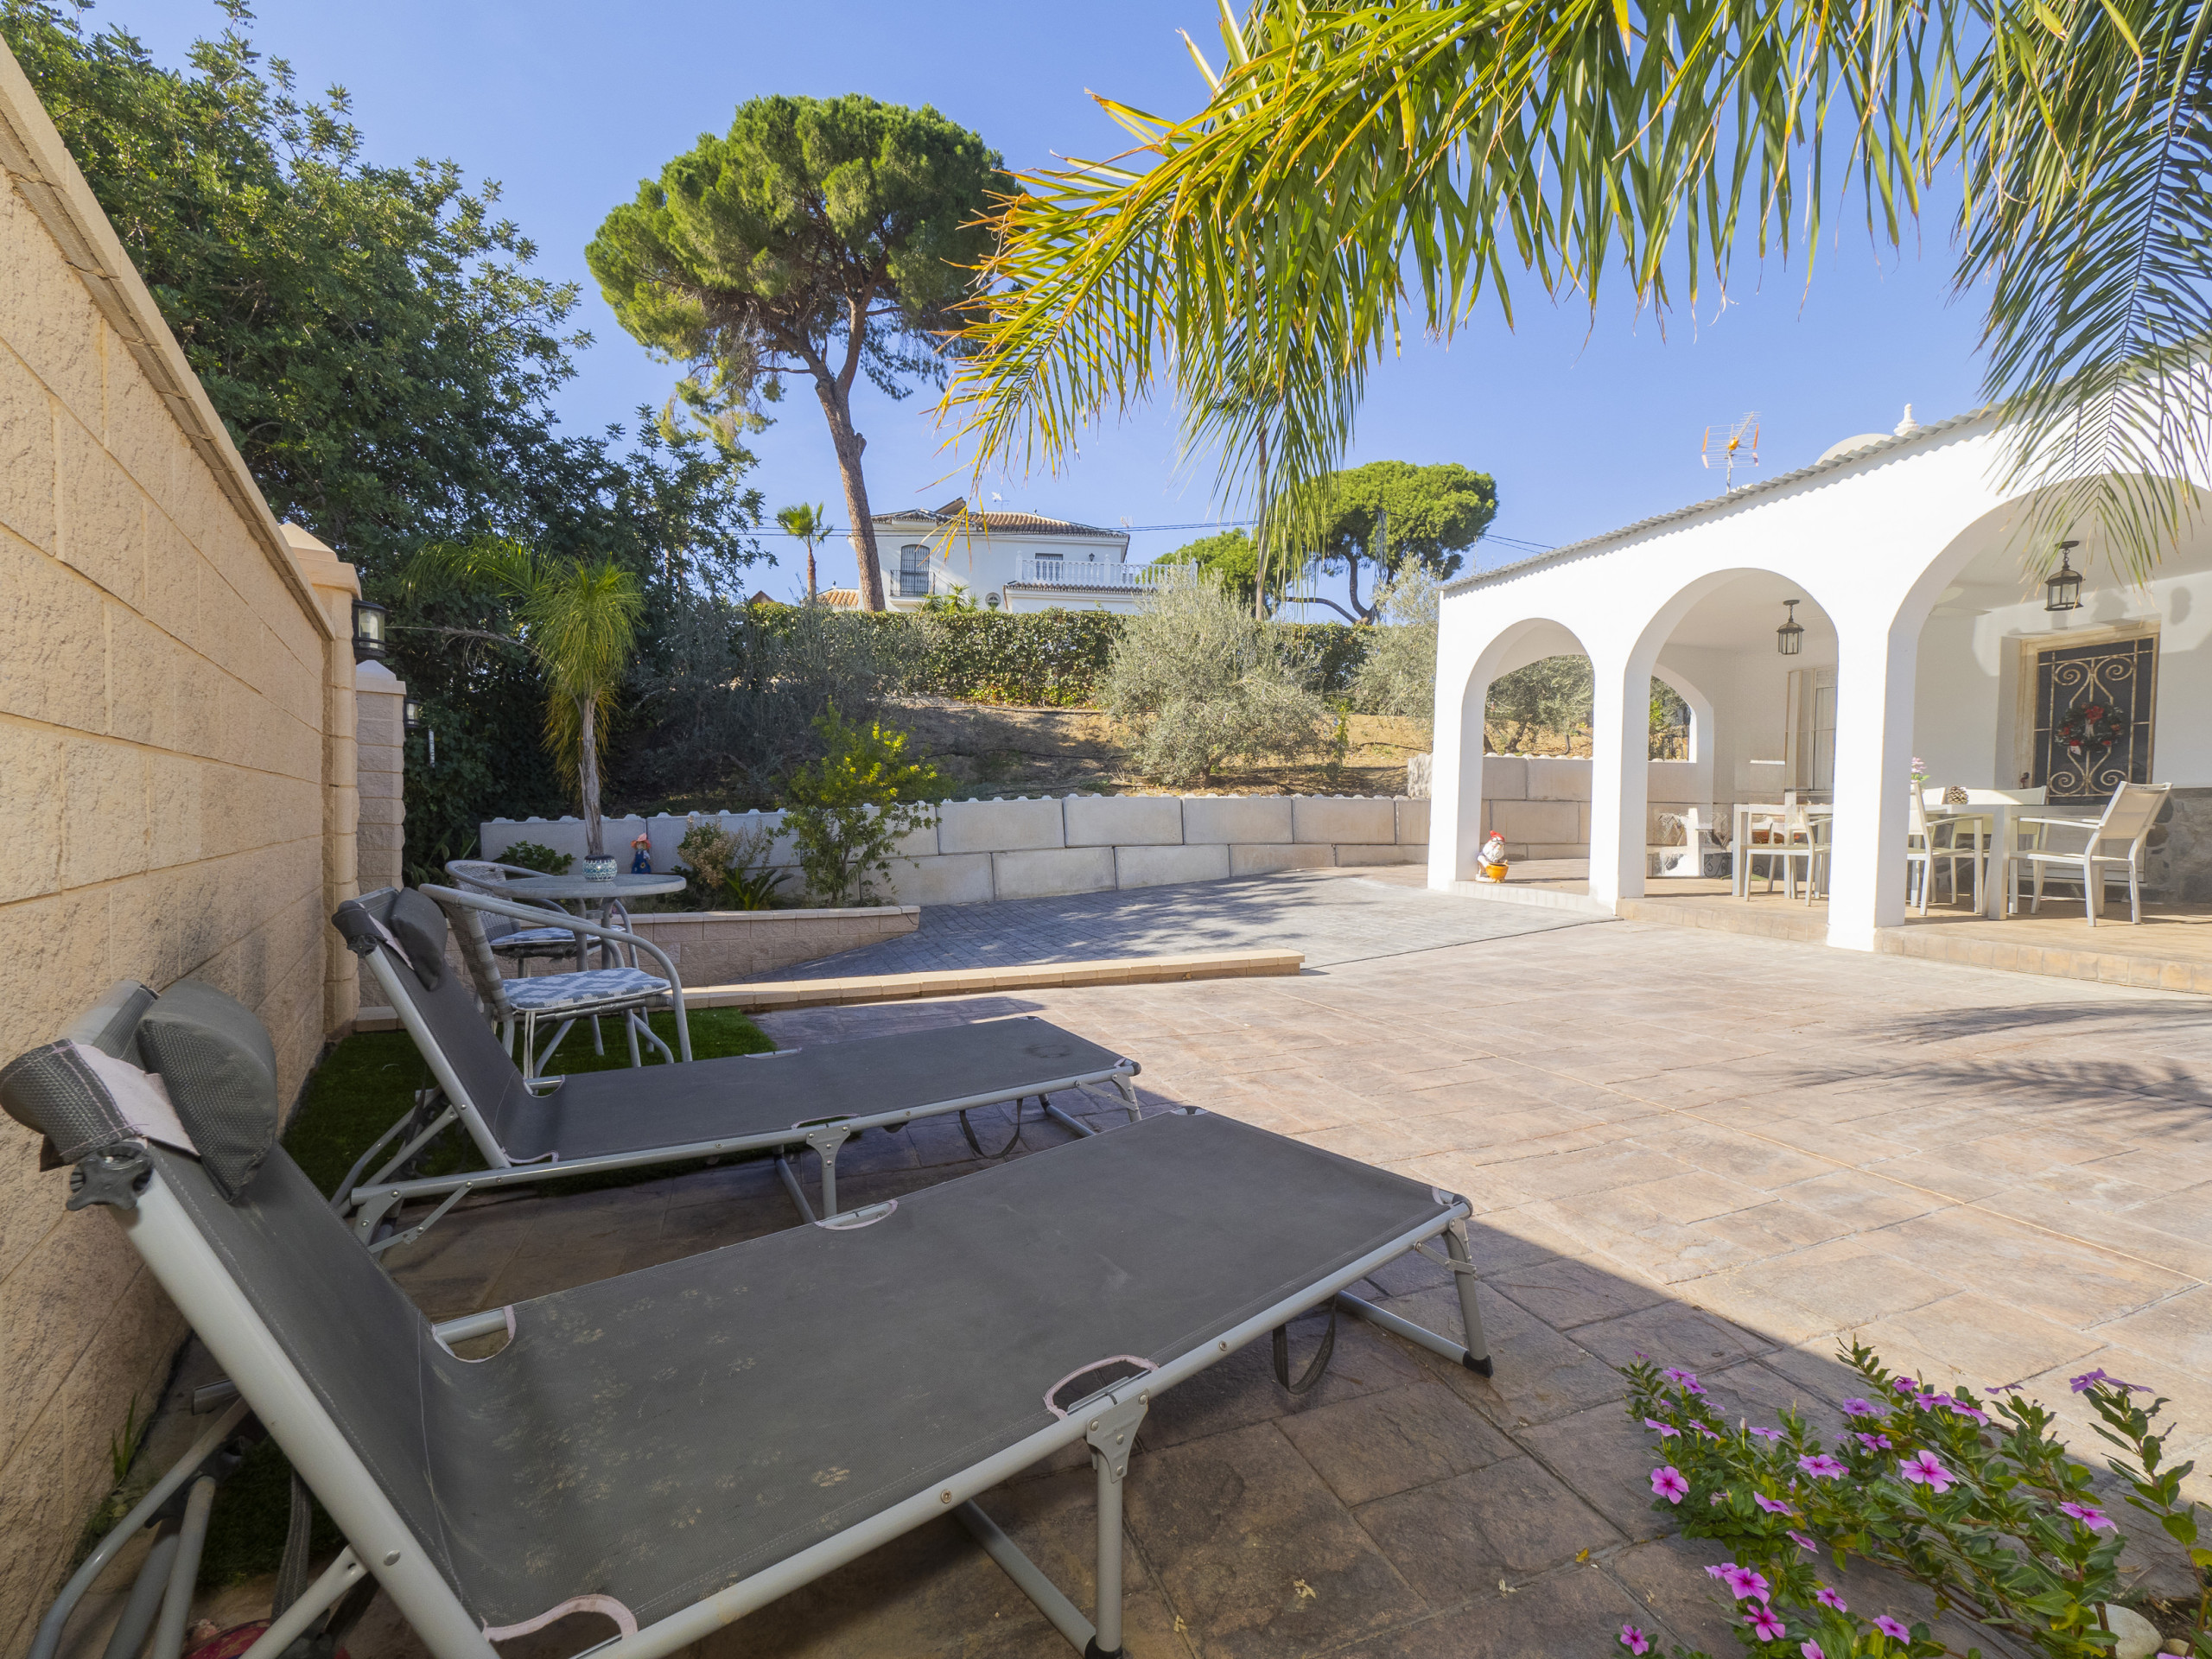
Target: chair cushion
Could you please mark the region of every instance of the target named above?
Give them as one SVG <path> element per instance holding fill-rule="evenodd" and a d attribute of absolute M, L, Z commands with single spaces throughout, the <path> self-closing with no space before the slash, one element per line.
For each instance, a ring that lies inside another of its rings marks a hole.
<path fill-rule="evenodd" d="M 400 891 L 392 904 L 387 925 L 402 945 L 418 979 L 426 989 L 435 990 L 442 982 L 447 971 L 445 955 L 448 930 L 445 916 L 435 902 L 412 888 Z"/>
<path fill-rule="evenodd" d="M 574 1004 L 586 1004 L 626 997 L 639 997 L 666 993 L 669 982 L 635 968 L 619 967 L 586 971 L 505 980 L 503 985 L 509 1001 L 518 1009 L 546 1011 Z"/>
<path fill-rule="evenodd" d="M 141 1020 L 137 1038 L 149 1070 L 160 1075 L 180 1122 L 188 1133 L 213 1182 L 226 1200 L 236 1203 L 244 1193 L 276 1141 L 281 1113 L 276 1059 L 268 1033 L 254 1013 L 210 985 L 184 980 L 157 998 Z"/>
<path fill-rule="evenodd" d="M 553 944 L 573 948 L 576 938 L 573 931 L 554 927 L 520 929 L 496 937 L 491 940 L 495 951 L 513 947 Z"/>

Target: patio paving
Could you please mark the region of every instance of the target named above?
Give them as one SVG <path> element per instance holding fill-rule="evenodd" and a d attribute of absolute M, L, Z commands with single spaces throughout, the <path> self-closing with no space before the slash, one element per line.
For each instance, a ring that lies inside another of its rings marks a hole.
<path fill-rule="evenodd" d="M 1767 1417 L 1789 1402 L 1827 1421 L 1852 1387 L 1833 1353 L 1847 1332 L 1942 1383 L 2019 1382 L 2059 1412 L 2079 1450 L 2098 1449 L 2065 1378 L 2097 1365 L 2173 1395 L 2177 1456 L 2212 1454 L 2212 1029 L 2202 999 L 1630 922 L 1541 931 L 1346 962 L 1295 978 L 1074 989 L 768 1015 L 762 1022 L 786 1046 L 1034 1011 L 1141 1059 L 1147 1104 L 1197 1103 L 1466 1193 L 1497 1376 L 1488 1382 L 1363 1325 L 1345 1325 L 1327 1382 L 1295 1403 L 1274 1387 L 1261 1344 L 1160 1399 L 1144 1426 L 1128 1491 L 1129 1652 L 1139 1656 L 1610 1655 L 1624 1618 L 1719 1654 L 1733 1645 L 1701 1566 L 1718 1553 L 1679 1539 L 1649 1507 L 1647 1438 L 1625 1420 L 1617 1364 L 1641 1351 L 1699 1370 L 1730 1413 Z M 792 1214 L 766 1166 L 753 1164 L 585 1197 L 492 1204 L 455 1215 L 392 1265 L 434 1317 L 468 1312 L 789 1225 Z M 950 1521 L 926 1528 L 698 1644 L 711 1656 L 1064 1656 L 1068 1649 Z M 1030 1472 L 982 1503 L 1082 1605 L 1090 1597 L 1089 1473 L 1067 1464 Z M 895 1194 L 975 1166 L 957 1130 L 938 1122 L 855 1144 L 840 1166 L 855 1203 Z M 1443 1274 L 1418 1261 L 1380 1274 L 1376 1293 L 1443 1329 L 1455 1315 Z M 507 1649 L 569 1654 L 604 1637 L 604 1624 L 581 1619 Z M 348 1643 L 357 1659 L 419 1650 L 385 1618 Z M 1866 1582 L 1865 1605 L 1906 1609 L 1909 1595 Z M 1026 1154 L 1065 1136 L 1041 1124 L 1027 1131 Z M 2152 1552 L 2156 1583 L 2177 1585 L 2171 1555 Z"/>

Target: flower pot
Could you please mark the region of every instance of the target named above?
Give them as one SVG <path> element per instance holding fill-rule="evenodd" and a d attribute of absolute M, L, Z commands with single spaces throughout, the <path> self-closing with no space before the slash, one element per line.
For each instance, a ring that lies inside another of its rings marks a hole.
<path fill-rule="evenodd" d="M 584 880 L 613 881 L 616 874 L 616 861 L 613 856 L 587 857 L 582 860 L 582 874 Z"/>
<path fill-rule="evenodd" d="M 1502 882 L 1506 880 L 1508 867 L 1505 863 L 1495 863 L 1487 865 L 1483 868 L 1483 874 L 1485 879 L 1494 882 Z"/>

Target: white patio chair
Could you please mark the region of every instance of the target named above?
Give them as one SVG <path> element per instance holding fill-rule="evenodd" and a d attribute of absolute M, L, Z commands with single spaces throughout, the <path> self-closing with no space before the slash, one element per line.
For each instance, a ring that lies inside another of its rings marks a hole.
<path fill-rule="evenodd" d="M 2142 857 L 2147 837 L 2166 802 L 2171 785 L 2146 786 L 2123 782 L 2118 786 L 2100 818 L 2031 817 L 2018 821 L 2024 827 L 2032 827 L 2035 840 L 2031 847 L 2011 852 L 2010 909 L 2018 912 L 2018 866 L 2024 862 L 2034 867 L 2031 914 L 2038 913 L 2046 865 L 2075 874 L 2082 884 L 2087 924 L 2093 928 L 2103 903 L 2105 879 L 2119 866 L 2126 868 L 2133 925 L 2140 925 L 2140 887 Z M 2086 831 L 2086 844 L 2075 850 L 2051 850 L 2048 845 L 2049 832 L 2055 828 Z M 2125 852 L 2100 849 L 2125 846 Z"/>
<path fill-rule="evenodd" d="M 1744 896 L 1748 899 L 1751 866 L 1761 858 L 1768 861 L 1766 893 L 1773 893 L 1776 861 L 1781 862 L 1785 899 L 1796 899 L 1797 862 L 1803 861 L 1806 905 L 1819 894 L 1831 849 L 1826 835 L 1833 820 L 1826 814 L 1814 815 L 1794 791 L 1785 791 L 1782 814 L 1754 817 L 1751 821 L 1751 841 L 1744 850 L 1747 860 Z M 1756 839 L 1762 831 L 1770 838 L 1764 842 Z"/>
<path fill-rule="evenodd" d="M 511 918 L 486 913 L 481 919 L 491 950 L 500 959 L 519 963 L 543 959 L 573 958 L 579 970 L 585 967 L 586 936 L 564 925 L 531 926 Z M 565 924 L 569 913 L 554 901 L 515 894 L 507 885 L 511 880 L 536 876 L 543 872 L 483 860 L 453 860 L 443 867 L 461 890 L 547 911 Z"/>
<path fill-rule="evenodd" d="M 1908 906 L 1911 903 L 1914 874 L 1917 875 L 1918 908 L 1921 916 L 1927 913 L 1935 869 L 1938 862 L 1947 866 L 1953 904 L 1960 895 L 1958 868 L 1962 859 L 1974 874 L 1977 906 L 1982 889 L 1982 819 L 1929 820 L 1923 794 L 1915 790 L 1909 798 L 1908 866 Z M 1968 846 L 1960 846 L 1957 834 L 1961 826 L 1972 829 L 1974 839 Z"/>

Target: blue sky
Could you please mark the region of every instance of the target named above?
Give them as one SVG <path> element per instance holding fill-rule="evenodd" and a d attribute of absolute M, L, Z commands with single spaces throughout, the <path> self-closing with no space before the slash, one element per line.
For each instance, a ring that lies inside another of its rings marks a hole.
<path fill-rule="evenodd" d="M 1017 168 L 1117 150 L 1119 134 L 1087 96 L 1094 91 L 1166 114 L 1195 109 L 1204 89 L 1175 31 L 1185 28 L 1219 60 L 1211 8 L 1198 0 L 1127 0 L 1110 7 L 1056 7 L 979 0 L 927 8 L 887 3 L 660 3 L 629 8 L 569 0 L 385 0 L 342 7 L 322 0 L 262 0 L 251 33 L 264 53 L 290 60 L 306 91 L 343 82 L 378 161 L 452 156 L 474 180 L 500 180 L 505 209 L 540 245 L 539 270 L 585 285 L 582 321 L 596 337 L 558 405 L 570 426 L 593 429 L 664 398 L 674 371 L 652 360 L 616 325 L 586 271 L 582 251 L 606 212 L 747 98 L 779 92 L 929 103 L 979 132 Z M 1700 467 L 1703 429 L 1760 411 L 1762 474 L 1808 463 L 1838 437 L 1894 427 L 1908 401 L 1923 423 L 1978 403 L 1978 305 L 1950 297 L 1948 225 L 1930 220 L 1919 250 L 1877 257 L 1862 232 L 1824 245 L 1808 288 L 1802 261 L 1738 269 L 1729 305 L 1655 324 L 1616 294 L 1594 321 L 1584 306 L 1555 310 L 1524 284 L 1513 330 L 1489 307 L 1446 349 L 1417 339 L 1372 378 L 1352 460 L 1458 461 L 1495 476 L 1502 501 L 1495 532 L 1533 543 L 1560 544 L 1719 492 L 1719 475 Z M 1007 505 L 1096 524 L 1182 524 L 1217 518 L 1211 456 L 1181 461 L 1170 418 L 1155 410 L 1094 436 L 1065 474 L 991 478 Z M 967 489 L 966 464 L 942 452 L 927 389 L 897 404 L 863 386 L 855 404 L 875 509 L 940 502 Z M 822 500 L 842 523 L 842 497 L 827 433 L 810 394 L 794 385 L 773 427 L 753 441 L 768 505 Z M 89 20 L 132 29 L 167 63 L 222 21 L 209 0 L 101 0 Z M 783 556 L 760 584 L 781 594 L 803 583 L 803 556 L 773 535 L 763 543 Z M 1132 558 L 1172 550 L 1192 531 L 1139 532 Z M 840 543 L 824 550 L 826 581 L 851 581 L 851 556 Z"/>

